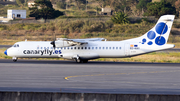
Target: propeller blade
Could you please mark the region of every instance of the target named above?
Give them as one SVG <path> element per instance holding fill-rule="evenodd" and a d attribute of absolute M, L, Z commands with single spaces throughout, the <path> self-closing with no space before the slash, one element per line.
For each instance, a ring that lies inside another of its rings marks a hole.
<path fill-rule="evenodd" d="M 55 43 L 55 41 L 53 41 L 49 44 L 53 45 L 54 50 L 56 48 Z"/>

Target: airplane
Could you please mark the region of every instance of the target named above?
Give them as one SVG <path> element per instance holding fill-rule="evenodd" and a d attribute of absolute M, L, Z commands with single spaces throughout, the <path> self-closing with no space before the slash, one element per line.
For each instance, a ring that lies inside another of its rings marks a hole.
<path fill-rule="evenodd" d="M 107 40 L 103 38 L 99 38 L 77 39 L 57 38 L 57 40 L 51 41 L 24 41 L 15 43 L 12 47 L 8 48 L 4 53 L 8 56 L 11 56 L 14 62 L 16 62 L 18 58 L 61 58 L 73 60 L 77 62 L 78 63 L 86 63 L 89 61 L 88 60 L 100 58 L 120 58 L 131 57 L 139 55 L 157 51 L 172 48 L 176 46 L 173 44 L 167 44 L 168 39 L 170 32 L 175 16 L 173 15 L 164 15 L 159 18 L 159 19 L 155 26 L 150 30 L 143 35 L 139 37 L 126 40 L 118 41 L 105 41 Z"/>

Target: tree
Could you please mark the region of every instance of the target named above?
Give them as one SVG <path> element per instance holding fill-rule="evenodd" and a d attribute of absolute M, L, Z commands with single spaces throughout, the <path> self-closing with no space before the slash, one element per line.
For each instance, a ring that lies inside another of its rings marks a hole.
<path fill-rule="evenodd" d="M 75 0 L 76 5 L 78 8 L 79 11 L 80 9 L 81 4 L 86 4 L 86 0 Z"/>
<path fill-rule="evenodd" d="M 163 1 L 159 2 L 155 2 L 153 4 L 152 2 L 147 4 L 147 13 L 146 11 L 144 15 L 148 16 L 152 16 L 159 17 L 166 14 L 176 14 L 176 10 L 175 7 L 173 7 L 170 3 L 163 0 Z"/>
<path fill-rule="evenodd" d="M 176 11 L 180 11 L 180 0 L 177 0 L 175 3 Z"/>
<path fill-rule="evenodd" d="M 164 0 L 167 2 L 171 3 L 173 7 L 174 5 L 175 7 L 175 2 L 178 0 Z M 161 1 L 162 1 L 163 0 L 161 0 Z"/>
<path fill-rule="evenodd" d="M 134 7 L 137 3 L 138 0 L 95 0 L 99 5 L 101 8 L 106 6 L 110 6 L 110 7 L 113 11 L 114 12 L 123 12 L 127 14 L 131 14 L 134 9 L 131 9 L 132 7 L 135 8 Z"/>
<path fill-rule="evenodd" d="M 136 6 L 137 9 L 142 10 L 142 7 L 145 11 L 147 9 L 146 5 L 147 7 L 147 3 L 151 2 L 153 0 L 140 0 L 138 4 Z"/>
<path fill-rule="evenodd" d="M 65 2 L 57 2 L 56 4 L 58 8 L 65 9 L 66 7 L 66 6 Z"/>
<path fill-rule="evenodd" d="M 106 2 L 105 1 L 107 0 L 95 0 L 101 8 L 105 7 L 106 6 Z"/>
<path fill-rule="evenodd" d="M 111 19 L 114 23 L 119 24 L 125 24 L 129 23 L 128 17 L 125 13 L 121 12 L 119 12 L 117 13 L 111 17 Z"/>
<path fill-rule="evenodd" d="M 46 22 L 46 19 L 52 19 L 57 17 L 61 15 L 63 15 L 63 13 L 59 11 L 52 8 L 52 5 L 50 1 L 48 0 L 35 0 L 34 3 L 35 1 L 34 7 L 28 9 L 31 11 L 29 16 L 32 17 L 36 17 L 36 19 L 42 18 L 45 19 Z"/>
<path fill-rule="evenodd" d="M 23 1 L 21 0 L 16 0 L 16 3 L 20 6 L 24 5 L 23 4 Z"/>

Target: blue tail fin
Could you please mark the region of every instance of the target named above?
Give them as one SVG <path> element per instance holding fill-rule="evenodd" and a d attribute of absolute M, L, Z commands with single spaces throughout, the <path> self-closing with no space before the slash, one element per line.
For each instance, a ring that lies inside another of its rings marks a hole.
<path fill-rule="evenodd" d="M 173 15 L 165 15 L 161 16 L 155 26 L 150 30 L 146 33 L 140 37 L 127 40 L 125 40 L 125 42 L 129 42 L 133 43 L 131 42 L 137 43 L 137 42 L 142 44 L 144 45 L 153 46 L 151 45 L 161 46 L 167 43 L 168 39 L 172 26 L 175 16 Z"/>
<path fill-rule="evenodd" d="M 142 40 L 142 44 L 152 45 L 156 45 L 160 46 L 166 44 L 168 40 L 168 39 L 171 29 L 175 16 L 173 15 L 164 15 L 163 17 L 162 15 L 154 27 L 145 34 L 142 36 L 141 35 Z"/>

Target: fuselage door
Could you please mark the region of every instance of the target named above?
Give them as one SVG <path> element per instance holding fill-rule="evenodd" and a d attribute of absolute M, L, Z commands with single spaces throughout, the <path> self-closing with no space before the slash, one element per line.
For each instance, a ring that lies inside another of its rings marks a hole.
<path fill-rule="evenodd" d="M 126 43 L 125 44 L 125 56 L 129 56 L 130 54 L 130 44 Z"/>

